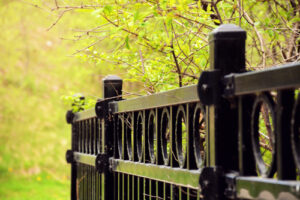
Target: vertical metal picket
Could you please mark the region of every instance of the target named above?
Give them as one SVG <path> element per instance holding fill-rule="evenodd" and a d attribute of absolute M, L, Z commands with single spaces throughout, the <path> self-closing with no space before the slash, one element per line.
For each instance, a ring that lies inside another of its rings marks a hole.
<path fill-rule="evenodd" d="M 71 110 L 66 112 L 66 120 L 69 125 L 70 123 L 72 127 L 71 132 L 71 150 L 67 151 L 66 156 L 66 158 L 67 162 L 71 163 L 71 192 L 70 190 L 71 196 L 71 200 L 76 200 L 77 192 L 77 163 L 74 163 L 72 159 L 73 159 L 73 155 L 71 154 L 70 156 L 70 152 L 74 151 L 78 151 L 78 131 L 79 125 L 73 122 L 74 115 L 72 111 Z"/>
<path fill-rule="evenodd" d="M 292 111 L 294 103 L 294 90 L 279 90 L 277 96 L 278 96 L 277 105 L 276 127 L 275 127 L 277 134 L 277 171 L 279 180 L 294 180 L 296 176 L 296 172 L 295 165 L 293 160 L 291 138 L 291 127 L 290 123 L 292 116 Z"/>

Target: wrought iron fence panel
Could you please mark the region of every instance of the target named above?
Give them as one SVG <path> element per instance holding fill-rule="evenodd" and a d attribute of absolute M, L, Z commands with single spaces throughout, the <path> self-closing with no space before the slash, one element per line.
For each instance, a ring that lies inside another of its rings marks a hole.
<path fill-rule="evenodd" d="M 122 99 L 122 80 L 116 76 L 107 76 L 103 81 L 103 99 L 99 99 L 94 109 L 87 110 L 76 113 L 67 112 L 67 120 L 72 126 L 72 148 L 66 152 L 66 159 L 71 165 L 71 200 L 142 200 L 155 199 L 159 200 L 242 199 L 300 199 L 300 183 L 299 179 L 300 163 L 300 63 L 292 63 L 259 71 L 247 72 L 245 68 L 245 48 L 246 32 L 235 25 L 222 25 L 209 35 L 210 53 L 210 71 L 203 71 L 197 84 L 169 91 L 131 99 Z"/>

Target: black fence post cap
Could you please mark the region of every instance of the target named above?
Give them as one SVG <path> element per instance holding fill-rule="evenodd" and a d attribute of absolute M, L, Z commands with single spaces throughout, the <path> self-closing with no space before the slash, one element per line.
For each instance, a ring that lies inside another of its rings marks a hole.
<path fill-rule="evenodd" d="M 102 80 L 104 83 L 111 82 L 122 82 L 122 80 L 119 76 L 113 75 L 107 75 L 107 76 L 102 79 Z"/>
<path fill-rule="evenodd" d="M 122 87 L 123 81 L 119 76 L 113 75 L 109 75 L 102 79 L 103 83 L 103 99 L 110 98 L 114 97 L 114 100 L 119 100 L 121 99 L 122 91 Z"/>
<path fill-rule="evenodd" d="M 212 31 L 209 35 L 209 42 L 214 41 L 212 40 L 223 39 L 228 39 L 232 38 L 237 39 L 246 39 L 246 31 L 240 27 L 236 25 L 232 24 L 224 24 L 222 25 L 221 25 L 217 28 Z"/>

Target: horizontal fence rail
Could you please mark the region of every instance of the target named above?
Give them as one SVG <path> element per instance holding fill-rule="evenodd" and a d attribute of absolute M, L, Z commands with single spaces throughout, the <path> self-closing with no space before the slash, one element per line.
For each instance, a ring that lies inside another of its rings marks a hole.
<path fill-rule="evenodd" d="M 151 164 L 147 164 L 135 162 L 127 161 L 119 159 L 111 159 L 110 164 L 112 171 L 122 173 L 128 174 L 141 177 L 159 181 L 171 183 L 182 186 L 191 188 L 198 189 L 199 183 L 200 174 L 198 170 L 187 170 L 179 168 L 175 168 L 164 166 Z"/>
<path fill-rule="evenodd" d="M 96 116 L 96 114 L 95 109 L 90 109 L 86 110 L 79 112 L 74 115 L 73 122 L 77 122 L 82 121 L 93 118 L 97 117 Z"/>
<path fill-rule="evenodd" d="M 66 152 L 66 159 L 71 165 L 71 200 L 155 200 L 246 199 L 300 199 L 300 183 L 299 179 L 300 163 L 300 63 L 292 63 L 259 71 L 245 72 L 245 48 L 246 32 L 235 25 L 222 25 L 210 34 L 210 70 L 202 73 L 197 84 L 169 91 L 131 99 L 122 99 L 122 80 L 116 76 L 108 76 L 103 81 L 103 99 L 98 100 L 95 108 L 75 113 L 67 112 L 67 120 L 72 126 L 72 148 Z"/>
<path fill-rule="evenodd" d="M 281 66 L 275 67 L 261 71 L 257 71 L 244 73 L 240 74 L 232 74 L 225 76 L 226 87 L 224 93 L 228 95 L 242 95 L 249 94 L 257 92 L 269 91 L 274 90 L 294 88 L 300 87 L 300 76 L 299 78 L 300 70 L 300 63 L 291 63 L 293 64 L 288 64 Z"/>
<path fill-rule="evenodd" d="M 237 194 L 237 198 L 246 199 L 298 199 L 300 198 L 299 185 L 299 181 L 281 181 L 274 179 L 263 179 L 256 177 L 237 177 L 236 180 Z"/>
<path fill-rule="evenodd" d="M 111 102 L 110 105 L 110 109 L 111 109 L 113 113 L 121 113 L 125 112 L 143 110 L 148 109 L 159 108 L 164 107 L 170 105 L 175 105 L 192 102 L 198 102 L 199 98 L 197 94 L 197 85 L 191 85 L 193 86 L 188 86 L 180 88 L 165 92 L 160 93 L 147 96 L 140 97 L 132 99 L 129 99 L 125 101 Z"/>

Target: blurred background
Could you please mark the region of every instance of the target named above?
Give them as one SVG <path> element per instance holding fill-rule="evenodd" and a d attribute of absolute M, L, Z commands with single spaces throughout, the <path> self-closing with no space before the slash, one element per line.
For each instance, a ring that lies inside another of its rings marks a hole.
<path fill-rule="evenodd" d="M 65 161 L 65 152 L 70 146 L 70 127 L 65 120 L 65 113 L 70 107 L 62 103 L 61 96 L 66 95 L 71 95 L 75 93 L 81 93 L 86 96 L 93 94 L 96 98 L 101 96 L 101 79 L 107 74 L 115 72 L 108 67 L 102 71 L 100 66 L 96 68 L 94 62 L 87 62 L 83 59 L 78 59 L 72 55 L 78 47 L 74 41 L 65 39 L 72 33 L 72 28 L 84 28 L 89 22 L 85 17 L 84 13 L 69 13 L 52 30 L 47 30 L 56 19 L 57 15 L 46 9 L 38 8 L 28 2 L 7 0 L 0 0 L 0 98 L 0 200 L 10 200 L 19 199 L 26 200 L 69 199 L 70 170 L 69 166 Z M 43 5 L 48 5 L 46 0 Z"/>

